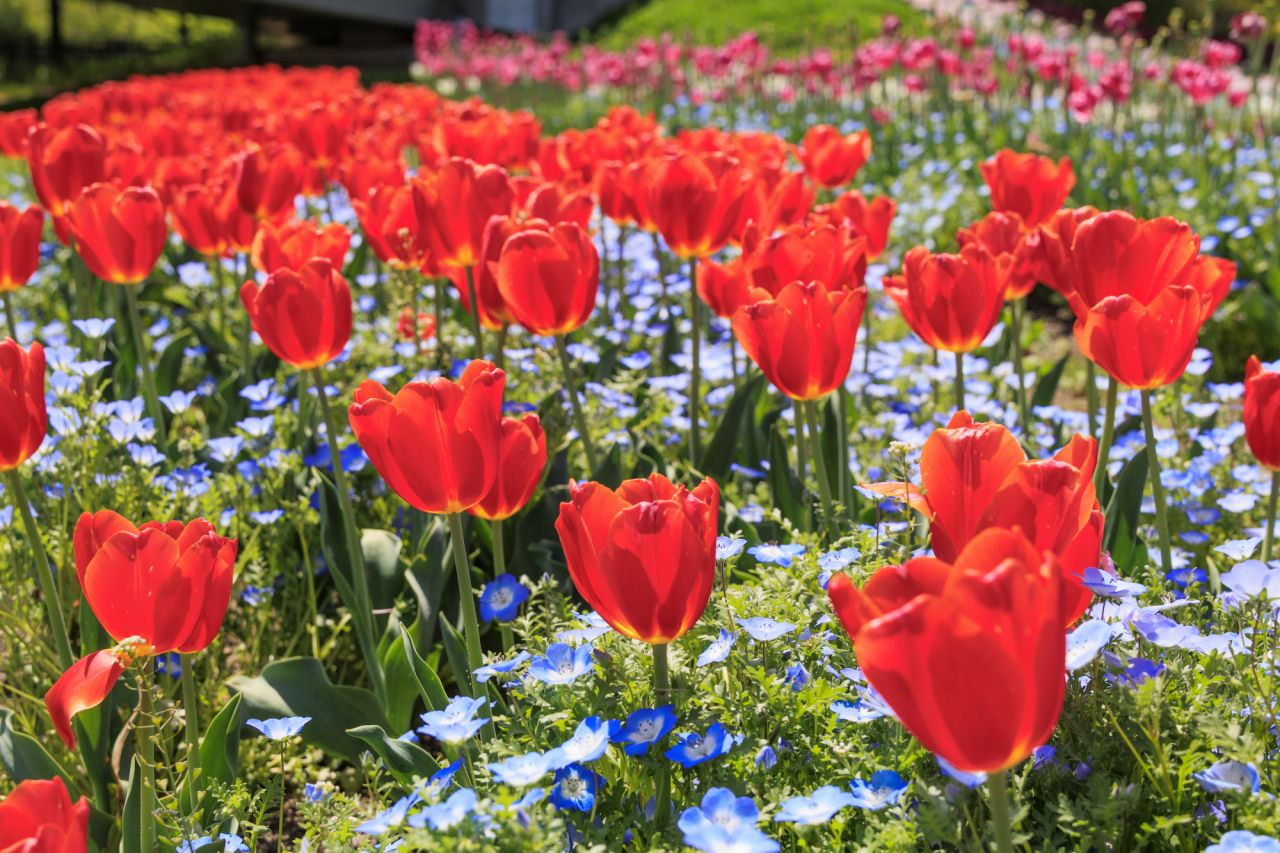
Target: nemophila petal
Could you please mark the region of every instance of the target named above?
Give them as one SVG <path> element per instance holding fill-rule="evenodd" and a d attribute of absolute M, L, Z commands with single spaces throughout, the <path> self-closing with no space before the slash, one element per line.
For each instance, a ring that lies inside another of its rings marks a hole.
<path fill-rule="evenodd" d="M 479 617 L 485 621 L 494 620 L 502 622 L 510 621 L 515 618 L 520 606 L 530 596 L 530 590 L 509 573 L 504 573 L 485 585 L 480 594 Z"/>
<path fill-rule="evenodd" d="M 870 780 L 855 779 L 850 785 L 853 797 L 853 806 L 870 810 L 880 810 L 899 802 L 906 795 L 909 785 L 895 770 L 879 770 L 872 774 Z"/>
<path fill-rule="evenodd" d="M 1081 584 L 1095 594 L 1113 598 L 1126 598 L 1141 594 L 1147 589 L 1144 585 L 1132 582 L 1123 581 L 1115 575 L 1101 569 L 1091 567 L 1083 570 Z"/>
<path fill-rule="evenodd" d="M 455 776 L 463 768 L 465 761 L 465 757 L 459 757 L 458 759 L 434 773 L 423 788 L 422 793 L 429 797 L 434 797 L 451 785 Z"/>
<path fill-rule="evenodd" d="M 619 730 L 620 722 L 613 720 L 602 720 L 596 716 L 591 716 L 579 723 L 572 737 L 555 749 L 548 753 L 549 760 L 553 769 L 559 769 L 570 764 L 579 763 L 585 764 L 596 760 L 603 756 L 610 741 Z"/>
<path fill-rule="evenodd" d="M 717 637 L 702 652 L 698 657 L 696 663 L 697 667 L 703 667 L 713 663 L 723 662 L 727 658 L 734 643 L 737 635 L 721 627 Z"/>
<path fill-rule="evenodd" d="M 1280 600 L 1280 569 L 1270 568 L 1267 564 L 1257 560 L 1247 560 L 1237 564 L 1229 571 L 1220 575 L 1220 581 L 1225 588 L 1238 595 L 1247 598 L 1262 598 L 1266 600 Z"/>
<path fill-rule="evenodd" d="M 775 640 L 793 632 L 797 629 L 796 625 L 766 617 L 751 617 L 749 618 L 739 618 L 735 621 L 750 636 L 755 640 L 763 642 Z"/>
<path fill-rule="evenodd" d="M 496 675 L 505 674 L 513 671 L 532 657 L 529 652 L 522 650 L 513 657 L 503 660 L 496 661 L 480 667 L 473 671 L 472 676 L 478 683 L 485 683 Z"/>
<path fill-rule="evenodd" d="M 355 831 L 362 834 L 378 836 L 385 833 L 403 824 L 408 816 L 408 811 L 422 800 L 415 792 L 401 798 L 390 807 L 380 812 L 372 818 L 356 826 Z"/>
<path fill-rule="evenodd" d="M 1193 777 L 1205 790 L 1213 793 L 1228 792 L 1239 792 L 1253 794 L 1258 794 L 1261 789 L 1259 772 L 1253 764 L 1232 760 L 1225 760 L 1214 764 L 1204 770 L 1193 773 Z"/>
<path fill-rule="evenodd" d="M 1110 641 L 1121 633 L 1120 627 L 1099 619 L 1090 619 L 1077 626 L 1067 635 L 1066 648 L 1066 668 L 1070 671 L 1077 671 L 1092 662 L 1106 645 Z"/>
<path fill-rule="evenodd" d="M 1237 491 L 1220 498 L 1216 503 L 1224 510 L 1234 513 L 1242 513 L 1254 509 L 1259 500 L 1258 496 L 1250 493 Z"/>
<path fill-rule="evenodd" d="M 295 736 L 301 733 L 302 729 L 311 721 L 312 717 L 299 716 L 295 717 L 273 718 L 265 720 L 253 719 L 246 720 L 245 724 L 257 730 L 269 739 L 280 740 Z"/>
<path fill-rule="evenodd" d="M 827 823 L 840 811 L 855 804 L 855 799 L 850 793 L 831 784 L 815 790 L 811 795 L 793 797 L 783 801 L 773 819 L 776 822 L 788 822 L 803 825 L 819 825 Z"/>
<path fill-rule="evenodd" d="M 804 554 L 806 550 L 805 545 L 798 544 L 767 544 L 755 546 L 747 549 L 747 553 L 754 557 L 757 562 L 777 565 L 783 567 L 790 567 L 794 559 Z"/>
<path fill-rule="evenodd" d="M 969 772 L 960 770 L 956 768 L 940 756 L 935 756 L 939 768 L 944 775 L 970 789 L 976 788 L 986 782 L 989 775 L 981 771 Z"/>
<path fill-rule="evenodd" d="M 1280 853 L 1280 839 L 1270 836 L 1266 836 L 1243 830 L 1233 830 L 1222 835 L 1219 841 L 1206 848 L 1205 853 Z"/>
<path fill-rule="evenodd" d="M 565 630 L 558 632 L 555 636 L 556 640 L 565 643 L 583 642 L 590 643 L 612 630 L 607 622 L 596 611 L 590 611 L 580 620 L 587 626 L 583 628 Z"/>
<path fill-rule="evenodd" d="M 736 556 L 743 551 L 746 545 L 746 540 L 740 538 L 725 536 L 718 536 L 716 540 L 716 561 L 724 561 Z"/>
<path fill-rule="evenodd" d="M 591 672 L 594 668 L 593 647 L 587 644 L 574 648 L 564 643 L 555 643 L 548 647 L 544 655 L 533 658 L 526 673 L 532 678 L 543 683 L 555 685 L 571 684 L 581 676 Z"/>
<path fill-rule="evenodd" d="M 664 753 L 667 758 L 687 768 L 701 764 L 719 757 L 727 753 L 742 740 L 741 736 L 729 734 L 720 723 L 713 723 L 708 729 L 705 735 L 696 733 L 687 733 L 680 736 L 679 742 Z"/>
<path fill-rule="evenodd" d="M 543 753 L 535 751 L 519 756 L 514 756 L 503 761 L 488 764 L 487 767 L 498 782 L 515 787 L 524 787 L 538 781 L 552 770 L 551 753 Z"/>
<path fill-rule="evenodd" d="M 631 713 L 621 727 L 612 734 L 612 742 L 626 744 L 622 750 L 628 755 L 635 756 L 645 754 L 653 744 L 662 740 L 676 725 L 677 719 L 673 704 L 666 704 L 654 709 L 640 709 Z"/>
<path fill-rule="evenodd" d="M 473 790 L 464 788 L 454 792 L 447 800 L 426 807 L 410 818 L 409 825 L 415 828 L 429 827 L 437 832 L 447 830 L 459 825 L 476 807 L 479 798 Z"/>
<path fill-rule="evenodd" d="M 572 810 L 589 813 L 595 805 L 598 788 L 603 785 L 603 777 L 586 767 L 574 764 L 562 768 L 556 772 L 554 779 L 555 783 L 549 801 L 560 810 Z"/>
<path fill-rule="evenodd" d="M 837 700 L 830 705 L 830 710 L 842 721 L 856 723 L 864 723 L 885 717 L 884 709 L 860 701 L 856 702 L 851 702 L 844 700 Z"/>
<path fill-rule="evenodd" d="M 477 714 L 487 705 L 487 698 L 454 697 L 443 710 L 426 712 L 420 718 L 423 724 L 417 731 L 427 736 L 446 743 L 457 743 L 470 739 L 488 722 L 490 718 L 478 718 Z"/>

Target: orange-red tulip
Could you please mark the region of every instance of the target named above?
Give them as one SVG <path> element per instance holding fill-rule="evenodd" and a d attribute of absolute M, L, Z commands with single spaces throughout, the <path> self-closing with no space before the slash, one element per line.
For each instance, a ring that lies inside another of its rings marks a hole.
<path fill-rule="evenodd" d="M 886 248 L 891 227 L 896 211 L 896 201 L 886 196 L 877 196 L 868 201 L 859 191 L 854 190 L 842 194 L 832 204 L 821 207 L 814 211 L 813 221 L 830 221 L 836 225 L 842 220 L 852 223 L 857 233 L 866 237 L 868 258 L 873 261 L 879 258 Z"/>
<path fill-rule="evenodd" d="M 287 145 L 279 145 L 266 148 L 256 145 L 251 145 L 235 157 L 233 183 L 238 203 L 242 211 L 256 219 L 278 219 L 294 211 L 295 199 L 302 190 L 305 174 L 305 163 L 296 149 Z"/>
<path fill-rule="evenodd" d="M 1257 355 L 1249 357 L 1245 372 L 1243 412 L 1246 439 L 1250 449 L 1261 464 L 1270 470 L 1280 472 L 1280 373 L 1264 369 Z"/>
<path fill-rule="evenodd" d="M 638 205 L 639 221 L 643 227 L 646 212 L 673 253 L 683 259 L 707 257 L 725 246 L 734 234 L 751 182 L 750 174 L 732 158 L 721 154 L 702 155 L 689 152 L 682 152 L 649 164 L 641 176 L 643 203 Z"/>
<path fill-rule="evenodd" d="M 156 192 L 148 187 L 121 187 L 105 183 L 99 183 L 87 188 L 66 211 L 66 223 L 76 242 L 76 248 L 87 266 L 98 278 L 114 284 L 131 285 L 144 281 L 151 273 L 164 248 L 167 234 L 164 206 Z"/>
<path fill-rule="evenodd" d="M 285 267 L 275 270 L 261 287 L 254 281 L 246 281 L 241 289 L 241 298 L 254 328 L 270 350 L 282 360 L 300 369 L 311 369 L 328 363 L 341 354 L 350 337 L 352 326 L 352 298 L 347 282 L 325 257 L 313 257 L 295 270 Z"/>
<path fill-rule="evenodd" d="M 219 208 L 226 191 L 216 185 L 196 183 L 180 187 L 171 193 L 168 208 L 171 222 L 175 231 L 192 250 L 206 257 L 213 258 L 222 256 L 228 249 L 226 230 Z"/>
<path fill-rule="evenodd" d="M 99 133 L 87 125 L 78 124 L 68 127 L 56 129 L 43 125 L 36 126 L 30 134 L 27 156 L 34 188 L 41 204 L 54 220 L 59 239 L 66 244 L 70 236 L 62 222 L 69 205 L 77 199 L 83 190 L 93 184 L 104 180 L 106 176 L 106 145 Z"/>
<path fill-rule="evenodd" d="M 978 164 L 984 179 L 990 190 L 993 210 L 1019 214 L 1028 229 L 1039 226 L 1061 207 L 1076 182 L 1071 159 L 1067 156 L 1056 162 L 1048 158 L 1029 153 L 1019 153 L 1003 148 L 990 160 Z"/>
<path fill-rule="evenodd" d="M 28 779 L 17 785 L 0 803 L 0 850 L 4 853 L 85 853 L 87 846 L 89 803 L 83 796 L 73 804 L 65 784 L 60 776 L 49 779 Z"/>
<path fill-rule="evenodd" d="M 1235 272 L 1234 262 L 1199 256 L 1199 239 L 1187 225 L 1169 217 L 1142 221 L 1123 211 L 1110 211 L 1088 219 L 1077 227 L 1072 246 L 1073 287 L 1064 294 L 1076 315 L 1075 336 L 1082 353 L 1120 382 L 1134 389 L 1149 389 L 1169 384 L 1181 376 L 1191 358 L 1199 331 L 1227 294 Z"/>
<path fill-rule="evenodd" d="M 519 418 L 507 417 L 502 418 L 496 477 L 490 490 L 479 502 L 468 510 L 470 514 L 489 520 L 504 520 L 514 515 L 529 502 L 541 481 L 547 458 L 546 438 L 539 417 L 531 412 Z"/>
<path fill-rule="evenodd" d="M 352 203 L 366 240 L 378 259 L 398 269 L 416 269 L 422 267 L 428 259 L 425 244 L 421 238 L 417 210 L 414 200 L 414 186 L 407 184 L 377 186 L 365 199 L 355 199 Z"/>
<path fill-rule="evenodd" d="M 572 222 L 584 229 L 588 228 L 591 215 L 595 207 L 594 200 L 588 192 L 581 190 L 573 190 L 560 183 L 554 182 L 538 182 L 525 197 L 519 201 L 519 206 L 526 210 L 529 216 L 547 221 L 551 223 Z"/>
<path fill-rule="evenodd" d="M 871 136 L 864 130 L 845 135 L 831 125 L 820 124 L 810 127 L 805 134 L 800 147 L 799 156 L 810 179 L 820 186 L 832 188 L 848 184 L 871 156 Z"/>
<path fill-rule="evenodd" d="M 484 230 L 492 216 L 511 214 L 515 195 L 506 171 L 500 166 L 481 166 L 470 160 L 455 158 L 445 163 L 438 172 L 426 179 L 414 182 L 414 202 L 420 236 L 434 262 L 443 266 L 474 267 L 479 261 Z"/>
<path fill-rule="evenodd" d="M 884 290 L 898 306 L 912 331 L 934 348 L 954 352 L 970 352 L 978 348 L 999 319 L 1005 300 L 1005 280 L 994 258 L 980 245 L 967 245 L 957 254 L 932 254 L 922 245 L 909 250 L 904 259 L 902 275 L 884 277 Z"/>
<path fill-rule="evenodd" d="M 14 158 L 23 158 L 27 155 L 29 134 L 38 123 L 38 113 L 34 108 L 18 110 L 0 113 L 0 156 Z"/>
<path fill-rule="evenodd" d="M 43 443 L 47 430 L 47 416 L 44 392 L 45 382 L 45 356 L 42 344 L 32 343 L 29 350 L 24 350 L 14 339 L 6 338 L 0 345 L 0 471 L 14 470 L 33 455 Z"/>
<path fill-rule="evenodd" d="M 508 238 L 503 245 L 497 267 L 497 285 L 505 306 L 518 323 L 534 334 L 551 336 L 567 334 L 581 327 L 594 311 L 599 281 L 599 257 L 590 236 L 584 229 L 573 223 L 561 223 L 542 229 L 522 229 Z"/>
<path fill-rule="evenodd" d="M 865 286 L 830 291 L 820 282 L 795 282 L 783 288 L 777 296 L 755 300 L 738 308 L 731 321 L 734 335 L 747 353 L 773 385 L 789 397 L 799 400 L 819 399 L 835 391 L 848 376 L 866 299 Z"/>
<path fill-rule="evenodd" d="M 501 405 L 506 373 L 485 360 L 470 361 L 457 383 L 442 377 L 429 382 L 411 381 L 393 396 L 378 382 L 368 379 L 356 390 L 348 418 L 357 439 L 374 466 L 396 493 L 413 507 L 429 513 L 452 514 L 470 509 L 488 494 L 498 473 L 501 433 Z"/>
<path fill-rule="evenodd" d="M 1059 293 L 1065 294 L 1075 289 L 1075 278 L 1072 251 L 1075 234 L 1080 224 L 1097 215 L 1100 211 L 1090 206 L 1058 210 L 1034 232 L 1028 238 L 1035 256 L 1036 278 Z"/>
<path fill-rule="evenodd" d="M 696 273 L 696 285 L 698 294 L 717 316 L 728 318 L 741 306 L 749 302 L 752 286 L 744 268 L 744 257 L 738 257 L 724 263 L 708 259 L 700 259 Z"/>
<path fill-rule="evenodd" d="M 715 544 L 720 497 L 718 485 L 708 478 L 691 491 L 673 484 L 659 473 L 647 479 L 625 480 L 616 491 L 594 482 L 570 483 L 570 501 L 562 503 L 556 525 L 574 585 L 586 601 L 620 634 L 651 644 L 666 644 L 682 636 L 702 615 L 712 590 L 715 574 Z"/>
<path fill-rule="evenodd" d="M 1036 232 L 1027 232 L 1019 214 L 993 211 L 974 223 L 958 231 L 957 238 L 961 247 L 973 243 L 981 245 L 996 259 L 998 266 L 1006 281 L 1005 300 L 1016 300 L 1026 297 L 1037 283 L 1038 261 Z"/>
<path fill-rule="evenodd" d="M 879 570 L 861 591 L 841 572 L 832 577 L 827 591 L 838 616 L 853 641 L 861 670 L 905 727 L 928 749 L 963 771 L 993 773 L 1015 766 L 1051 736 L 1061 713 L 1066 679 L 1065 634 L 1060 619 L 1058 572 L 1053 555 L 1040 553 L 1017 531 L 989 530 L 977 537 L 951 562 L 927 556 Z"/>
<path fill-rule="evenodd" d="M 762 234 L 770 234 L 779 228 L 784 228 L 801 223 L 812 209 L 817 189 L 808 183 L 803 172 L 786 172 L 772 184 L 763 180 L 751 181 L 733 237 L 735 243 L 743 242 L 745 230 L 749 225 L 754 225 Z"/>
<path fill-rule="evenodd" d="M 23 210 L 0 200 L 0 292 L 14 291 L 24 286 L 39 266 L 40 256 L 39 250 L 43 221 L 43 212 L 39 207 L 31 206 Z"/>
<path fill-rule="evenodd" d="M 269 274 L 281 268 L 297 269 L 312 258 L 319 257 L 327 259 L 335 270 L 341 270 L 350 244 L 351 234 L 343 224 L 334 222 L 322 225 L 305 220 L 288 220 L 278 225 L 269 221 L 260 222 L 251 252 L 251 261 L 256 270 Z"/>
<path fill-rule="evenodd" d="M 795 281 L 819 281 L 830 291 L 863 288 L 867 264 L 866 238 L 852 235 L 847 227 L 825 224 L 817 225 L 799 224 L 760 241 L 751 251 L 743 256 L 743 267 L 751 286 L 775 296 L 786 286 Z"/>
<path fill-rule="evenodd" d="M 1050 460 L 1029 460 L 1015 437 L 1002 424 L 974 422 L 966 411 L 958 411 L 944 429 L 935 430 L 926 441 L 921 456 L 921 489 L 905 483 L 877 483 L 866 487 L 892 498 L 903 499 L 930 519 L 930 543 L 937 558 L 951 563 L 982 532 L 991 528 L 1020 529 L 1037 549 L 1054 554 L 1063 574 L 1062 604 L 1064 626 L 1073 623 L 1087 608 L 1092 596 L 1082 583 L 1083 570 L 1099 566 L 1103 521 L 1093 481 L 1098 446 L 1094 438 L 1076 435 Z"/>
<path fill-rule="evenodd" d="M 550 226 L 546 221 L 533 218 L 521 220 L 513 216 L 502 215 L 492 217 L 486 227 L 481 240 L 480 257 L 474 271 L 474 284 L 480 313 L 479 320 L 486 329 L 497 330 L 515 321 L 500 291 L 498 283 L 498 267 L 503 247 L 511 236 L 525 229 L 547 230 Z M 466 279 L 466 269 L 449 267 L 446 271 L 458 292 L 463 307 L 469 314 L 472 310 L 471 299 Z"/>

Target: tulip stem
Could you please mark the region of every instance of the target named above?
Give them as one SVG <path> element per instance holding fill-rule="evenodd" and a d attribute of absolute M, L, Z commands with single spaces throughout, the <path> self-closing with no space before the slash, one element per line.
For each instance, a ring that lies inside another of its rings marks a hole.
<path fill-rule="evenodd" d="M 797 463 L 797 473 L 802 488 L 807 480 L 808 452 L 805 434 L 805 420 L 802 401 L 793 399 L 792 403 L 793 417 L 795 432 Z"/>
<path fill-rule="evenodd" d="M 702 398 L 701 393 L 701 321 L 700 298 L 697 292 L 696 281 L 696 259 L 690 258 L 689 263 L 691 338 L 691 374 L 689 404 L 691 461 L 693 466 L 697 470 L 701 462 L 701 427 L 700 418 Z"/>
<path fill-rule="evenodd" d="M 325 389 L 325 384 L 320 368 L 309 371 L 316 388 L 326 432 L 326 442 L 329 448 L 334 482 L 348 546 L 351 582 L 355 602 L 345 602 L 352 613 L 354 626 L 374 694 L 386 708 L 386 691 L 381 662 L 377 652 L 377 643 L 371 598 L 360 539 L 338 442 L 339 431 Z"/>
<path fill-rule="evenodd" d="M 19 471 L 15 469 L 7 472 L 8 485 L 14 503 L 22 517 L 24 526 L 29 540 L 29 546 L 35 557 L 38 581 L 52 630 L 61 665 L 64 671 L 70 667 L 75 659 L 70 643 L 57 584 Z"/>
<path fill-rule="evenodd" d="M 661 706 L 669 699 L 670 687 L 668 656 L 668 648 L 666 644 L 652 644 L 654 668 L 653 674 L 654 682 L 655 706 Z M 664 759 L 660 759 L 656 772 L 656 786 L 654 819 L 658 831 L 664 830 L 670 807 L 670 783 L 668 762 Z"/>
<path fill-rule="evenodd" d="M 150 361 L 150 351 L 147 344 L 137 297 L 137 291 L 142 285 L 125 285 L 126 298 L 135 352 L 142 382 L 142 389 L 146 404 L 154 420 L 155 427 L 161 448 L 167 446 L 167 440 L 163 412 L 160 404 Z"/>
<path fill-rule="evenodd" d="M 184 717 L 184 729 L 187 748 L 187 778 L 192 814 L 197 810 L 201 784 L 200 769 L 198 700 L 193 671 L 194 661 L 193 655 L 183 654 L 180 661 Z"/>
<path fill-rule="evenodd" d="M 989 776 L 987 783 L 989 806 L 996 837 L 996 848 L 999 853 L 1012 853 L 1013 847 L 1009 798 L 1005 771 L 999 771 Z"/>
<path fill-rule="evenodd" d="M 556 347 L 560 357 L 565 385 L 570 401 L 577 428 L 581 438 L 588 463 L 589 473 L 594 473 L 597 468 L 597 459 L 596 450 L 589 431 L 588 425 L 579 395 L 573 372 L 573 366 L 567 350 L 565 336 L 559 335 L 555 337 Z"/>
<path fill-rule="evenodd" d="M 1268 563 L 1272 560 L 1275 534 L 1276 519 L 1278 498 L 1280 498 L 1280 471 L 1273 471 L 1272 475 L 1270 492 L 1268 504 L 1266 530 L 1261 558 L 1264 563 Z"/>
<path fill-rule="evenodd" d="M 1096 497 L 1099 502 L 1104 502 L 1106 498 L 1103 492 L 1107 481 L 1109 455 L 1114 439 L 1115 420 L 1118 398 L 1118 381 L 1112 376 L 1109 380 L 1106 396 L 1103 428 L 1094 477 Z"/>
<path fill-rule="evenodd" d="M 507 572 L 503 520 L 495 519 L 490 522 L 490 527 L 495 574 L 495 578 Z M 505 622 L 498 622 L 504 653 L 510 650 L 514 643 L 513 633 L 509 625 Z"/>
<path fill-rule="evenodd" d="M 484 686 L 473 680 L 472 673 L 483 665 L 475 598 L 471 582 L 471 570 L 463 524 L 463 517 L 461 513 L 450 513 L 448 517 L 451 536 L 451 541 L 460 599 L 459 605 L 463 616 L 468 669 L 466 680 L 476 698 L 484 697 L 486 693 Z"/>
<path fill-rule="evenodd" d="M 1167 574 L 1172 571 L 1171 550 L 1165 493 L 1161 479 L 1161 469 L 1154 431 L 1150 389 L 1143 389 L 1141 393 L 1143 421 L 1148 457 L 1149 476 L 1156 505 L 1157 523 L 1163 572 Z"/>
<path fill-rule="evenodd" d="M 18 323 L 17 316 L 12 301 L 12 293 L 7 291 L 3 293 L 4 309 L 8 325 L 9 332 L 9 336 L 17 342 L 18 337 Z"/>
<path fill-rule="evenodd" d="M 833 527 L 832 497 L 830 484 L 818 421 L 818 401 L 810 400 L 802 403 L 808 422 L 808 429 L 817 479 L 824 517 L 824 526 L 829 528 Z"/>
<path fill-rule="evenodd" d="M 864 377 L 863 386 L 868 385 L 870 374 L 870 360 L 872 348 L 872 306 L 870 290 L 868 288 L 867 299 L 863 311 L 862 323 L 864 331 L 863 344 L 863 360 L 862 373 Z"/>
<path fill-rule="evenodd" d="M 151 663 L 147 662 L 138 674 L 138 696 L 137 719 L 135 725 L 135 741 L 140 778 L 130 782 L 139 785 L 139 832 L 137 850 L 156 850 L 154 741 L 150 687 Z"/>
<path fill-rule="evenodd" d="M 468 265 L 465 268 L 470 310 L 471 325 L 474 338 L 473 347 L 473 358 L 480 359 L 484 356 L 482 333 L 479 314 L 480 310 L 478 305 L 473 266 Z"/>
<path fill-rule="evenodd" d="M 954 391 L 956 399 L 957 410 L 966 410 L 965 389 L 965 383 L 963 363 L 964 356 L 963 352 L 954 352 L 955 362 Z"/>
<path fill-rule="evenodd" d="M 1086 371 L 1085 388 L 1088 432 L 1091 436 L 1097 433 L 1097 409 L 1098 403 L 1096 381 L 1096 367 L 1092 361 L 1086 360 Z"/>
<path fill-rule="evenodd" d="M 444 338 L 445 289 L 444 277 L 439 277 L 432 282 L 436 327 L 436 362 L 438 367 L 444 367 L 446 347 Z"/>
<path fill-rule="evenodd" d="M 1012 341 L 1011 352 L 1011 362 L 1016 375 L 1015 387 L 1022 431 L 1025 437 L 1029 438 L 1032 427 L 1031 414 L 1024 375 L 1022 345 L 1022 314 L 1025 303 L 1025 299 L 1019 299 L 1010 303 L 1010 329 Z"/>

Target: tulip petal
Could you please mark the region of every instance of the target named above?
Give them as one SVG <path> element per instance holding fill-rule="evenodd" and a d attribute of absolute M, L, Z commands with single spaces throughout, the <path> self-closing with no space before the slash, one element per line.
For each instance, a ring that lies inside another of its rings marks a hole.
<path fill-rule="evenodd" d="M 124 664 L 112 650 L 101 650 L 83 657 L 64 672 L 45 695 L 45 703 L 56 730 L 66 746 L 70 749 L 75 748 L 76 740 L 71 723 L 73 717 L 80 712 L 97 706 L 107 697 L 124 671 Z"/>

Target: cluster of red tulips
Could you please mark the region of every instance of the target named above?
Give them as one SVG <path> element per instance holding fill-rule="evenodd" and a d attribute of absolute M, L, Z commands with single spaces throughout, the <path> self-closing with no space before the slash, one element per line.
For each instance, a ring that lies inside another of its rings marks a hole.
<path fill-rule="evenodd" d="M 590 229 L 593 213 L 650 233 L 689 268 L 692 355 L 688 451 L 695 471 L 700 463 L 702 305 L 730 321 L 736 339 L 772 385 L 797 403 L 797 428 L 821 454 L 816 401 L 845 389 L 867 300 L 866 264 L 885 253 L 895 202 L 845 190 L 872 152 L 868 135 L 814 126 L 795 147 L 772 135 L 700 129 L 667 136 L 652 118 L 618 107 L 592 127 L 543 138 L 532 116 L 447 100 L 411 85 L 360 88 L 350 72 L 253 69 L 118 83 L 52 102 L 42 114 L 0 118 L 2 153 L 23 157 L 55 232 L 99 279 L 127 287 L 144 388 L 159 426 L 136 295 L 167 245 L 169 225 L 220 273 L 222 256 L 246 256 L 265 278 L 239 290 L 248 321 L 271 353 L 310 378 L 323 415 L 348 551 L 338 569 L 374 693 L 386 692 L 354 510 L 323 370 L 348 347 L 353 325 L 352 295 L 341 269 L 352 237 L 343 226 L 295 218 L 298 196 L 325 198 L 335 183 L 346 187 L 369 247 L 398 276 L 436 280 L 436 335 L 444 335 L 442 279 L 451 282 L 472 322 L 474 355 L 458 380 L 411 381 L 394 393 L 371 379 L 358 386 L 348 409 L 348 425 L 380 476 L 412 507 L 449 518 L 471 669 L 483 663 L 462 515 L 492 522 L 496 561 L 503 565 L 501 523 L 527 504 L 543 479 L 548 447 L 537 415 L 503 417 L 502 343 L 511 324 L 556 341 L 589 472 L 596 471 L 596 451 L 564 340 L 590 320 L 598 301 L 601 263 Z M 1076 180 L 1069 162 L 1003 150 L 982 166 L 994 211 L 959 233 L 956 254 L 912 248 L 884 288 L 914 332 L 934 349 L 955 353 L 957 415 L 923 447 L 920 485 L 877 483 L 872 490 L 906 500 L 929 519 L 933 555 L 879 570 L 860 590 L 842 573 L 831 579 L 830 597 L 867 676 L 915 736 L 958 768 L 994 772 L 1014 765 L 1048 737 L 1061 710 L 1065 633 L 1090 603 L 1081 574 L 1101 561 L 1102 495 L 1119 384 L 1141 390 L 1165 569 L 1171 556 L 1151 416 L 1151 392 L 1183 375 L 1200 331 L 1233 282 L 1234 264 L 1200 255 L 1197 235 L 1177 220 L 1062 207 Z M 98 703 L 132 669 L 147 713 L 146 661 L 157 654 L 200 652 L 215 639 L 228 605 L 237 546 L 204 521 L 133 523 L 106 509 L 80 518 L 74 537 L 76 579 L 100 630 L 90 655 L 74 660 L 56 579 L 37 544 L 38 576 L 65 672 L 45 697 L 59 735 L 74 746 L 76 714 Z M 700 619 L 713 586 L 720 491 L 710 478 L 690 490 L 657 475 L 611 488 L 574 482 L 556 524 L 577 591 L 620 633 L 654 646 L 655 672 L 666 679 L 666 648 Z M 1038 282 L 1061 292 L 1075 314 L 1080 353 L 1111 377 L 1101 442 L 1078 435 L 1050 460 L 1029 460 L 1008 429 L 974 422 L 964 410 L 963 355 L 981 346 L 1009 304 L 1024 431 L 1032 427 L 1021 370 L 1020 302 Z M 0 343 L 0 461 L 33 543 L 41 541 L 17 471 L 39 449 L 46 431 L 43 348 Z M 37 269 L 42 213 L 0 204 L 0 286 L 7 300 Z M 1280 376 L 1250 361 L 1244 414 L 1250 442 L 1263 463 L 1280 472 Z M 190 783 L 199 786 L 198 723 L 187 694 Z M 835 490 L 821 461 L 814 468 L 828 524 L 836 524 Z M 153 796 L 148 733 L 138 729 L 144 796 Z M 52 808 L 83 827 L 83 810 L 49 794 Z M 485 330 L 496 331 L 496 362 L 486 360 Z M 410 330 L 417 338 L 420 315 L 410 304 Z M 410 177 L 405 151 L 418 158 Z"/>

